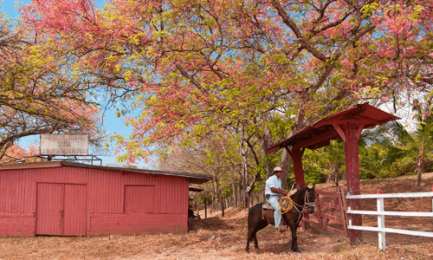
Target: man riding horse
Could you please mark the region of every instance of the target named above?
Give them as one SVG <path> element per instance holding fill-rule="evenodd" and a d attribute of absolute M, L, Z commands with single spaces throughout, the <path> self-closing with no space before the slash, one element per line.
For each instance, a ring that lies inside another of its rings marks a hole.
<path fill-rule="evenodd" d="M 282 195 L 286 195 L 290 194 L 286 191 L 282 189 L 281 181 L 282 169 L 281 167 L 275 167 L 272 176 L 267 179 L 266 184 L 265 193 L 267 201 L 275 210 L 274 212 L 275 228 L 277 228 L 281 233 L 284 229 L 280 226 L 281 220 L 281 216 L 279 204 L 279 201 Z"/>
<path fill-rule="evenodd" d="M 291 250 L 295 252 L 299 252 L 301 251 L 297 244 L 297 228 L 302 219 L 305 209 L 310 214 L 314 212 L 314 202 L 316 198 L 315 193 L 315 185 L 311 189 L 307 186 L 294 191 L 290 193 L 282 189 L 281 180 L 282 169 L 279 167 L 275 167 L 272 175 L 266 182 L 266 187 L 265 191 L 267 203 L 259 202 L 251 207 L 248 212 L 248 231 L 246 251 L 249 252 L 249 247 L 250 241 L 254 241 L 254 247 L 258 249 L 258 242 L 256 234 L 259 231 L 265 228 L 269 224 L 273 225 L 281 231 L 282 226 L 281 222 L 283 219 L 285 225 L 289 226 L 292 236 Z M 281 206 L 283 209 L 283 214 L 279 213 L 280 205 L 279 200 L 281 195 L 288 195 L 290 196 L 289 200 L 283 199 Z M 266 206 L 269 203 L 271 207 Z"/>

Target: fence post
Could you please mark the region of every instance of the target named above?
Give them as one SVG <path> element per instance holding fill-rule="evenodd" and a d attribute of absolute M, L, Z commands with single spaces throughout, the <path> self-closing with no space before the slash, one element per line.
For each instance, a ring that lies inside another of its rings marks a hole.
<path fill-rule="evenodd" d="M 316 197 L 315 204 L 316 202 L 315 206 L 317 207 L 316 213 L 317 211 L 317 213 L 316 217 L 319 225 L 319 227 L 323 228 L 322 221 L 321 209 L 320 202 L 320 194 L 317 194 L 316 192 Z M 316 191 L 318 190 L 317 188 Z"/>
<path fill-rule="evenodd" d="M 432 213 L 433 211 L 433 197 L 432 199 Z M 433 184 L 432 186 L 432 193 L 433 191 Z M 433 224 L 433 220 L 432 218 L 432 222 Z"/>
<path fill-rule="evenodd" d="M 342 207 L 342 212 L 344 223 L 343 225 L 344 229 L 346 232 L 347 237 L 349 237 L 349 229 L 347 228 L 348 224 L 347 207 L 347 203 L 344 189 L 341 185 L 340 188 L 340 193 L 341 197 L 340 197 L 342 201 L 341 205 Z"/>
<path fill-rule="evenodd" d="M 377 202 L 378 220 L 378 228 L 380 229 L 384 229 L 385 227 L 385 217 L 386 216 L 379 214 L 384 212 L 384 199 L 382 198 L 377 198 Z M 385 251 L 386 247 L 386 241 L 385 234 L 387 234 L 383 231 L 379 231 L 378 234 L 378 239 L 379 249 L 383 251 Z M 382 194 L 383 192 L 379 189 L 378 188 L 376 194 Z"/>
<path fill-rule="evenodd" d="M 205 197 L 205 219 L 207 219 L 207 197 Z"/>

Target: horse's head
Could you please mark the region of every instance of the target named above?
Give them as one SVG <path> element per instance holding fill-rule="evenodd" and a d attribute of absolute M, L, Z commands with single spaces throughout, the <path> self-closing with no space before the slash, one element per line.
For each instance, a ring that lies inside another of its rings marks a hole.
<path fill-rule="evenodd" d="M 312 188 L 310 188 L 306 187 L 305 204 L 304 206 L 307 208 L 307 212 L 310 214 L 312 214 L 314 211 L 316 195 L 315 194 L 315 186 L 314 184 Z"/>

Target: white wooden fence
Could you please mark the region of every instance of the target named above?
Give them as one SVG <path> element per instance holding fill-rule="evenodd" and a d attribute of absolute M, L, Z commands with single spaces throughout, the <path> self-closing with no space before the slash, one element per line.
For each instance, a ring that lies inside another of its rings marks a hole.
<path fill-rule="evenodd" d="M 401 229 L 385 228 L 385 216 L 400 216 L 423 217 L 428 217 L 433 218 L 433 212 L 411 212 L 389 211 L 384 211 L 384 198 L 406 198 L 433 197 L 433 192 L 407 193 L 399 193 L 381 194 L 380 190 L 378 190 L 378 194 L 356 195 L 351 195 L 348 193 L 346 199 L 377 199 L 377 211 L 352 210 L 348 206 L 347 214 L 377 215 L 378 219 L 378 227 L 353 226 L 350 219 L 348 228 L 353 230 L 357 230 L 372 231 L 378 232 L 378 242 L 380 250 L 385 250 L 386 246 L 385 233 L 395 233 L 409 235 L 428 237 L 433 237 L 433 232 L 427 232 L 404 230 Z M 432 208 L 433 206 L 433 199 L 432 201 Z"/>

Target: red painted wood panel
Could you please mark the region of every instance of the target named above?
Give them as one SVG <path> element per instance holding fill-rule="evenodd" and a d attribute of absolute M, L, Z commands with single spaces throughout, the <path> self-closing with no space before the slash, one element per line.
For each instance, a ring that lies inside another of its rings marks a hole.
<path fill-rule="evenodd" d="M 154 213 L 155 197 L 155 187 L 147 185 L 125 185 L 125 213 Z"/>
<path fill-rule="evenodd" d="M 36 234 L 55 235 L 63 235 L 63 225 L 64 203 L 64 184 L 38 183 L 37 188 L 37 219 Z"/>
<path fill-rule="evenodd" d="M 35 232 L 35 215 L 31 214 L 9 213 L 0 213 L 0 236 L 34 236 Z"/>
<path fill-rule="evenodd" d="M 3 198 L 0 202 L 0 212 L 15 213 L 24 213 L 23 204 L 19 202 L 24 201 L 24 190 L 20 185 L 23 181 L 22 174 L 6 174 L 1 176 L 0 187 L 0 198 Z"/>
<path fill-rule="evenodd" d="M 189 182 L 183 178 L 179 177 L 167 176 L 157 176 L 157 181 L 155 185 L 156 193 L 156 199 L 157 203 L 155 206 L 156 213 L 173 214 L 187 214 L 188 204 L 188 194 Z"/>
<path fill-rule="evenodd" d="M 81 185 L 67 184 L 65 185 L 64 218 L 64 226 L 63 235 L 68 236 L 85 236 L 87 227 L 86 222 L 86 185 Z"/>
<path fill-rule="evenodd" d="M 138 213 L 136 214 L 91 214 L 91 226 L 92 228 L 88 235 L 99 235 L 111 233 L 112 234 L 128 234 L 151 233 L 153 234 L 158 233 L 187 233 L 187 214 L 142 214 Z"/>

